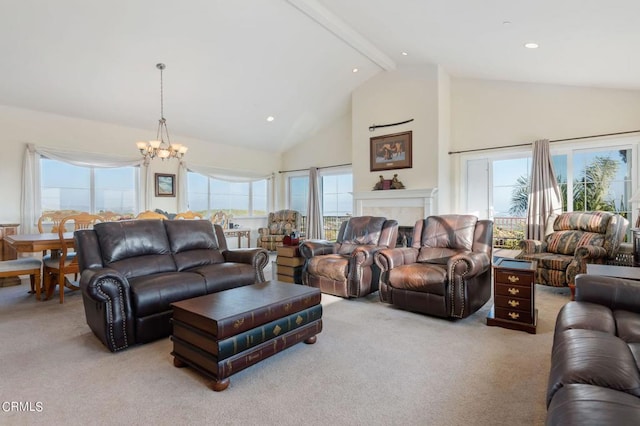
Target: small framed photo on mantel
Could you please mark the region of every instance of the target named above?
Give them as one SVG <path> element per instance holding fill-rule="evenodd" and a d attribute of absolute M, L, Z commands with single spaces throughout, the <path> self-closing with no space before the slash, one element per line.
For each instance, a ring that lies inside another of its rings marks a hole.
<path fill-rule="evenodd" d="M 408 168 L 412 168 L 412 131 L 374 137 L 370 138 L 370 171 L 378 171 Z"/>
<path fill-rule="evenodd" d="M 167 174 L 155 173 L 155 197 L 175 197 L 175 187 L 176 183 L 175 180 L 176 174 Z"/>

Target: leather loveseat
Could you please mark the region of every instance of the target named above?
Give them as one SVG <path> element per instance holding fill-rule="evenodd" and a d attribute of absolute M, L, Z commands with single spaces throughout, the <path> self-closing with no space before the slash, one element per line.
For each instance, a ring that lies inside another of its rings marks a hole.
<path fill-rule="evenodd" d="M 560 311 L 556 321 L 547 394 L 547 425 L 640 425 L 640 374 L 638 369 L 640 364 L 640 282 L 601 276 L 583 274 L 576 277 L 575 301 L 568 302 Z"/>
<path fill-rule="evenodd" d="M 133 220 L 96 224 L 92 230 L 75 231 L 74 236 L 81 274 L 80 285 L 82 292 L 87 323 L 95 334 L 109 350 L 116 352 L 137 343 L 144 343 L 170 335 L 172 310 L 170 304 L 177 301 L 264 281 L 263 269 L 268 264 L 268 252 L 263 249 L 248 249 L 228 250 L 222 228 L 206 220 Z"/>

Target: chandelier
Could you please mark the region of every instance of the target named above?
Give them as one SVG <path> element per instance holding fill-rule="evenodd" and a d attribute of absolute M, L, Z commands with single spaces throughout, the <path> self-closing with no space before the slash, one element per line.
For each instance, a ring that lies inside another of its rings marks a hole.
<path fill-rule="evenodd" d="M 155 66 L 160 70 L 160 89 L 161 111 L 161 117 L 159 121 L 156 140 L 146 142 L 142 141 L 136 143 L 138 149 L 145 159 L 152 159 L 157 157 L 163 160 L 166 158 L 176 158 L 181 159 L 188 149 L 185 145 L 170 142 L 169 134 L 164 116 L 163 107 L 163 71 L 166 67 L 164 63 L 159 63 Z"/>

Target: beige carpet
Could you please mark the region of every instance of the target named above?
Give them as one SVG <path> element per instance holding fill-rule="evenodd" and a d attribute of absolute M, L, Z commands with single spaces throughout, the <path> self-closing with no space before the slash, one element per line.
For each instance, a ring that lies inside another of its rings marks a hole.
<path fill-rule="evenodd" d="M 542 425 L 546 413 L 545 395 L 553 328 L 557 311 L 568 299 L 568 290 L 537 286 L 536 295 L 540 316 L 537 335 L 484 325 L 490 303 L 470 318 L 453 322 L 399 310 L 379 302 L 377 293 L 358 300 L 344 300 L 323 294 L 324 328 L 315 345 L 299 344 L 231 377 L 231 387 L 220 393 L 210 391 L 205 378 L 189 368 L 174 368 L 170 354 L 172 346 L 169 338 L 114 354 L 107 351 L 91 332 L 85 322 L 81 296 L 78 292 L 66 295 L 63 306 L 55 299 L 39 303 L 26 293 L 27 285 L 0 289 L 0 392 L 3 405 L 0 411 L 0 424 L 129 424 L 316 425 Z M 6 412 L 4 402 L 41 402 L 42 412 Z"/>

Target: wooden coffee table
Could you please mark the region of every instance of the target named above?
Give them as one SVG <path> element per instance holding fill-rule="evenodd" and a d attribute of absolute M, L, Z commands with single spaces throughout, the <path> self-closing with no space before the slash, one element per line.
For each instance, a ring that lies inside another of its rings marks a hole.
<path fill-rule="evenodd" d="M 316 343 L 316 335 L 322 331 L 322 311 L 320 290 L 316 288 L 285 283 L 276 280 L 232 289 L 173 303 L 173 332 L 172 336 L 174 363 L 176 367 L 190 366 L 213 379 L 212 390 L 223 391 L 230 385 L 230 376 L 301 341 L 310 344 Z"/>
<path fill-rule="evenodd" d="M 587 268 L 586 270 L 587 274 L 607 276 L 611 277 L 628 279 L 635 280 L 640 280 L 640 267 L 624 266 L 613 265 L 597 264 L 587 264 Z"/>

